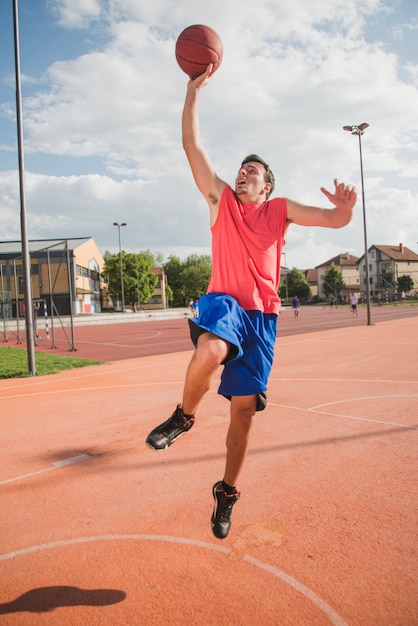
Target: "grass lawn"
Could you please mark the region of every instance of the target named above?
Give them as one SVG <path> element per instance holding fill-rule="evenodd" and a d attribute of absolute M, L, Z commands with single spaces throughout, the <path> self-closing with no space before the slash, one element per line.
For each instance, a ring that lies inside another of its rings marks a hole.
<path fill-rule="evenodd" d="M 35 362 L 37 375 L 44 375 L 53 374 L 65 370 L 93 365 L 101 364 L 103 362 L 91 360 L 71 357 L 61 356 L 51 354 L 35 352 Z M 28 358 L 26 350 L 17 348 L 4 347 L 0 347 L 0 379 L 11 378 L 29 377 Z"/>

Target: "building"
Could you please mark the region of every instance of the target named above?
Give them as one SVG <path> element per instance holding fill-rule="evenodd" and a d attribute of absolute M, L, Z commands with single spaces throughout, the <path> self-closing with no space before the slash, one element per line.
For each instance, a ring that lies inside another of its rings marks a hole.
<path fill-rule="evenodd" d="M 390 298 L 398 291 L 397 282 L 400 276 L 407 275 L 411 277 L 414 283 L 414 290 L 418 289 L 418 255 L 401 243 L 397 245 L 373 245 L 368 249 L 370 293 L 372 297 L 380 293 L 387 294 Z M 359 271 L 361 291 L 365 293 L 366 287 L 366 270 L 363 255 L 359 260 Z"/>
<path fill-rule="evenodd" d="M 147 309 L 163 309 L 167 308 L 166 289 L 167 281 L 167 277 L 162 267 L 152 268 L 152 272 L 157 275 L 158 281 L 156 285 L 154 290 L 154 294 L 150 300 L 146 304 Z"/>
<path fill-rule="evenodd" d="M 304 270 L 303 273 L 308 283 L 311 290 L 311 298 L 315 299 L 318 295 L 317 272 L 315 268 L 311 268 L 311 269 Z"/>
<path fill-rule="evenodd" d="M 325 277 L 332 264 L 341 272 L 346 288 L 341 292 L 341 296 L 348 296 L 351 292 L 360 293 L 360 285 L 359 268 L 358 264 L 359 258 L 346 252 L 338 255 L 320 265 L 316 266 L 317 278 L 317 291 L 319 299 L 326 299 L 324 289 Z"/>
<path fill-rule="evenodd" d="M 31 288 L 33 300 L 44 301 L 50 313 L 63 315 L 101 312 L 101 292 L 103 285 L 101 274 L 104 260 L 94 240 L 90 236 L 85 238 L 34 240 L 28 242 L 30 261 Z M 0 290 L 3 294 L 3 299 L 9 298 L 14 317 L 16 315 L 16 307 L 19 306 L 19 314 L 24 315 L 24 276 L 21 241 L 11 241 L 9 242 L 0 242 L 0 253 L 1 281 Z"/>
<path fill-rule="evenodd" d="M 93 238 L 85 238 L 34 240 L 28 242 L 31 270 L 31 288 L 33 300 L 44 302 L 50 315 L 75 315 L 96 313 L 117 310 L 118 303 L 112 302 L 102 275 L 104 260 Z M 7 305 L 7 311 L 2 307 L 0 317 L 4 314 L 8 317 L 16 317 L 16 307 L 20 316 L 24 317 L 24 277 L 21 242 L 17 241 L 0 242 L 0 305 Z M 167 308 L 165 287 L 167 282 L 163 268 L 153 268 L 153 273 L 157 275 L 158 281 L 152 298 L 146 303 L 141 303 L 141 308 L 152 309 Z"/>

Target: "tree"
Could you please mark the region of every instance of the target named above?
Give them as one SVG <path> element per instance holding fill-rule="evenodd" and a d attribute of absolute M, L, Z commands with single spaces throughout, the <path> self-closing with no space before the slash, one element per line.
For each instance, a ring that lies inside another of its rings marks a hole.
<path fill-rule="evenodd" d="M 171 285 L 165 284 L 165 287 L 166 301 L 169 305 L 172 303 L 173 299 L 173 292 L 170 286 Z"/>
<path fill-rule="evenodd" d="M 183 262 L 184 267 L 193 266 L 203 266 L 207 267 L 207 266 L 211 267 L 212 263 L 211 256 L 209 255 L 203 255 L 191 254 L 193 255 L 188 256 L 184 262 L 184 264 Z"/>
<path fill-rule="evenodd" d="M 185 306 L 190 298 L 198 298 L 204 293 L 206 293 L 210 278 L 212 268 L 210 255 L 200 255 L 192 254 L 183 261 L 172 255 L 164 266 L 164 270 L 166 274 L 168 283 L 173 293 L 173 306 Z"/>
<path fill-rule="evenodd" d="M 323 290 L 326 296 L 332 295 L 336 298 L 346 286 L 341 272 L 337 268 L 333 262 L 330 267 L 325 274 L 324 279 Z"/>
<path fill-rule="evenodd" d="M 136 303 L 146 303 L 153 295 L 158 279 L 156 275 L 152 272 L 152 268 L 155 267 L 156 260 L 153 254 L 149 250 L 136 253 L 127 253 L 122 250 L 123 277 L 124 295 L 126 304 L 130 304 L 135 311 Z M 104 257 L 104 262 L 103 273 L 107 278 L 109 293 L 113 300 L 121 300 L 121 290 L 120 254 L 112 254 L 106 250 Z"/>
<path fill-rule="evenodd" d="M 399 291 L 403 291 L 407 293 L 408 292 L 412 290 L 414 286 L 414 282 L 410 275 L 403 275 L 399 277 L 398 276 L 397 284 Z"/>
<path fill-rule="evenodd" d="M 182 270 L 181 274 L 182 288 L 181 292 L 184 300 L 186 301 L 190 298 L 199 298 L 202 294 L 206 293 L 211 274 L 211 266 L 205 265 L 193 265 L 187 266 Z"/>
<path fill-rule="evenodd" d="M 287 293 L 290 299 L 296 295 L 301 300 L 308 300 L 311 296 L 311 289 L 303 273 L 295 267 L 286 274 L 285 283 L 280 286 L 279 293 L 282 300 L 286 298 L 286 280 L 287 282 Z"/>
<path fill-rule="evenodd" d="M 173 307 L 182 307 L 187 304 L 182 295 L 181 285 L 182 285 L 181 279 L 182 263 L 179 257 L 175 256 L 170 256 L 164 266 L 164 270 L 167 278 L 167 282 L 172 291 L 172 297 L 171 301 Z"/>

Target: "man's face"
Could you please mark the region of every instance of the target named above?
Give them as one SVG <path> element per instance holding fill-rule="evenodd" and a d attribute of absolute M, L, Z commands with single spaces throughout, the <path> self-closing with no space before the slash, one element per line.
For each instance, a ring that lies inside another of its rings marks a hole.
<path fill-rule="evenodd" d="M 253 202 L 263 202 L 266 198 L 266 194 L 271 187 L 270 183 L 266 183 L 264 178 L 265 174 L 265 170 L 263 165 L 257 162 L 249 162 L 241 166 L 235 181 L 235 193 L 242 201 Z"/>

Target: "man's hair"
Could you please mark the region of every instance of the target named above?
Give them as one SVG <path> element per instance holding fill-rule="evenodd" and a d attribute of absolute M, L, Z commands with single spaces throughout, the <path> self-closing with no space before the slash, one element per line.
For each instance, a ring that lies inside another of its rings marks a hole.
<path fill-rule="evenodd" d="M 265 182 L 269 182 L 271 185 L 271 190 L 266 194 L 267 200 L 273 192 L 275 185 L 275 180 L 274 175 L 269 166 L 262 158 L 255 154 L 250 154 L 242 160 L 241 167 L 247 163 L 251 162 L 255 162 L 259 163 L 264 166 L 265 171 L 264 178 Z"/>

